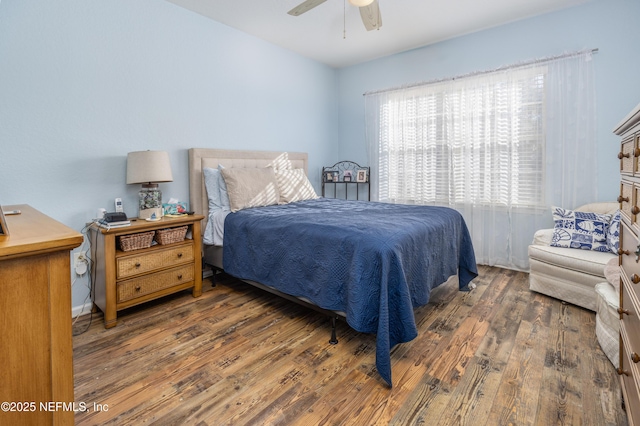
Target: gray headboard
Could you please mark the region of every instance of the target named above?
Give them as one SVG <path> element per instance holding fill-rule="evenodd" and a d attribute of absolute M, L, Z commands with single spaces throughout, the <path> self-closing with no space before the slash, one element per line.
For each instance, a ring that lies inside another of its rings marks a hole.
<path fill-rule="evenodd" d="M 189 194 L 190 209 L 196 213 L 206 216 L 202 225 L 202 230 L 204 231 L 208 217 L 208 200 L 202 170 L 205 167 L 217 168 L 219 164 L 227 168 L 260 168 L 265 167 L 283 152 L 214 149 L 202 148 L 191 148 L 189 151 Z M 308 153 L 288 152 L 288 156 L 294 168 L 303 168 L 306 174 L 308 174 Z"/>

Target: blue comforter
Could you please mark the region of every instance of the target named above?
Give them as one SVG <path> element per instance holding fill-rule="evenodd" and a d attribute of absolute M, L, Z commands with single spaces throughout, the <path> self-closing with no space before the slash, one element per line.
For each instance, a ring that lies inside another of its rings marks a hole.
<path fill-rule="evenodd" d="M 223 266 L 226 272 L 239 278 L 260 282 L 297 297 L 305 297 L 321 308 L 345 312 L 348 324 L 357 331 L 376 334 L 376 367 L 383 379 L 391 386 L 391 370 L 390 351 L 396 344 L 413 340 L 418 334 L 412 309 L 428 303 L 431 290 L 444 282 L 452 275 L 459 273 L 459 288 L 464 291 L 477 274 L 474 251 L 464 219 L 457 211 L 443 207 L 406 205 L 321 198 L 282 205 L 247 209 L 228 215 L 225 222 L 223 257 Z"/>

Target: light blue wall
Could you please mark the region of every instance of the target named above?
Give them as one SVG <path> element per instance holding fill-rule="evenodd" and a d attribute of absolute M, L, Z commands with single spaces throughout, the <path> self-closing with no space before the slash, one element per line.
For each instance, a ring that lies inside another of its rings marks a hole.
<path fill-rule="evenodd" d="M 203 147 L 303 151 L 309 152 L 311 182 L 319 189 L 319 169 L 344 158 L 367 164 L 364 136 L 364 107 L 363 92 L 470 72 L 586 48 L 600 48 L 595 57 L 597 74 L 600 200 L 615 198 L 618 191 L 617 138 L 610 132 L 614 125 L 640 101 L 640 27 L 636 21 L 640 13 L 638 0 L 600 0 L 585 5 L 492 29 L 337 71 L 168 3 L 156 0 L 1 0 L 0 11 L 0 204 L 28 204 L 79 231 L 100 206 L 112 210 L 114 197 L 123 197 L 127 214 L 136 215 L 137 185 L 125 185 L 126 152 L 153 149 L 170 151 L 175 182 L 161 185 L 165 197 L 188 199 L 187 148 Z M 73 288 L 73 306 L 80 306 L 88 293 L 81 280 Z"/>
<path fill-rule="evenodd" d="M 113 211 L 113 198 L 122 196 L 126 213 L 135 217 L 138 185 L 125 185 L 126 153 L 134 150 L 167 150 L 171 155 L 174 183 L 160 184 L 165 198 L 172 197 L 188 201 L 188 147 L 205 147 L 309 152 L 311 181 L 319 191 L 321 166 L 337 160 L 336 74 L 335 70 L 164 1 L 154 0 L 1 0 L 0 7 L 0 204 L 28 204 L 79 231 L 100 206 Z M 82 305 L 88 291 L 81 278 L 73 287 L 73 306 Z"/>
<path fill-rule="evenodd" d="M 599 52 L 594 56 L 597 82 L 598 177 L 598 201 L 616 199 L 619 189 L 619 163 L 616 157 L 619 148 L 619 139 L 611 132 L 615 125 L 640 102 L 640 26 L 637 21 L 640 16 L 640 0 L 600 0 L 580 6 L 472 34 L 418 49 L 338 70 L 339 128 L 339 157 L 368 165 L 365 145 L 364 108 L 363 93 L 411 83 L 461 75 L 469 72 L 494 69 L 501 66 L 584 49 L 598 48 Z"/>

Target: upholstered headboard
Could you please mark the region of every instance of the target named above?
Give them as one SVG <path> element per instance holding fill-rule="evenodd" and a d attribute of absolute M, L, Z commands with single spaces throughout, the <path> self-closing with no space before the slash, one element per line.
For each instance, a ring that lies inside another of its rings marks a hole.
<path fill-rule="evenodd" d="M 189 150 L 189 186 L 190 194 L 189 199 L 190 205 L 190 209 L 205 216 L 202 226 L 202 230 L 205 229 L 208 218 L 208 198 L 204 182 L 203 169 L 205 167 L 217 168 L 219 164 L 227 168 L 259 168 L 266 167 L 283 152 L 264 151 L 226 150 L 221 149 L 193 148 Z M 303 168 L 306 175 L 308 172 L 308 157 L 307 153 L 288 152 L 288 157 L 294 168 Z"/>

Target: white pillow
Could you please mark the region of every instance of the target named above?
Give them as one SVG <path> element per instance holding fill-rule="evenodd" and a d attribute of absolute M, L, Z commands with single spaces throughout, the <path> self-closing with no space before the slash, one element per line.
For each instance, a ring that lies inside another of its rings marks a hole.
<path fill-rule="evenodd" d="M 225 182 L 230 202 L 230 208 L 233 213 L 245 208 L 273 205 L 278 204 L 279 198 L 279 193 L 273 168 L 223 168 L 221 172 Z"/>
<path fill-rule="evenodd" d="M 275 170 L 289 170 L 294 168 L 288 156 L 288 152 L 283 152 L 270 163 L 266 166 L 272 168 Z"/>
<path fill-rule="evenodd" d="M 222 210 L 222 206 L 220 194 L 220 183 L 221 175 L 219 170 L 207 167 L 203 168 L 205 188 L 207 193 L 209 210 L 212 213 L 218 210 Z"/>
<path fill-rule="evenodd" d="M 221 172 L 225 168 L 219 164 L 218 167 L 218 171 L 220 172 L 219 177 L 219 182 L 220 200 L 223 211 L 224 210 L 230 211 L 230 202 L 226 183 Z"/>
<path fill-rule="evenodd" d="M 308 179 L 303 169 L 291 169 L 289 170 L 276 170 L 275 174 L 280 196 L 279 204 L 286 204 L 291 202 L 314 199 L 319 198 Z"/>

